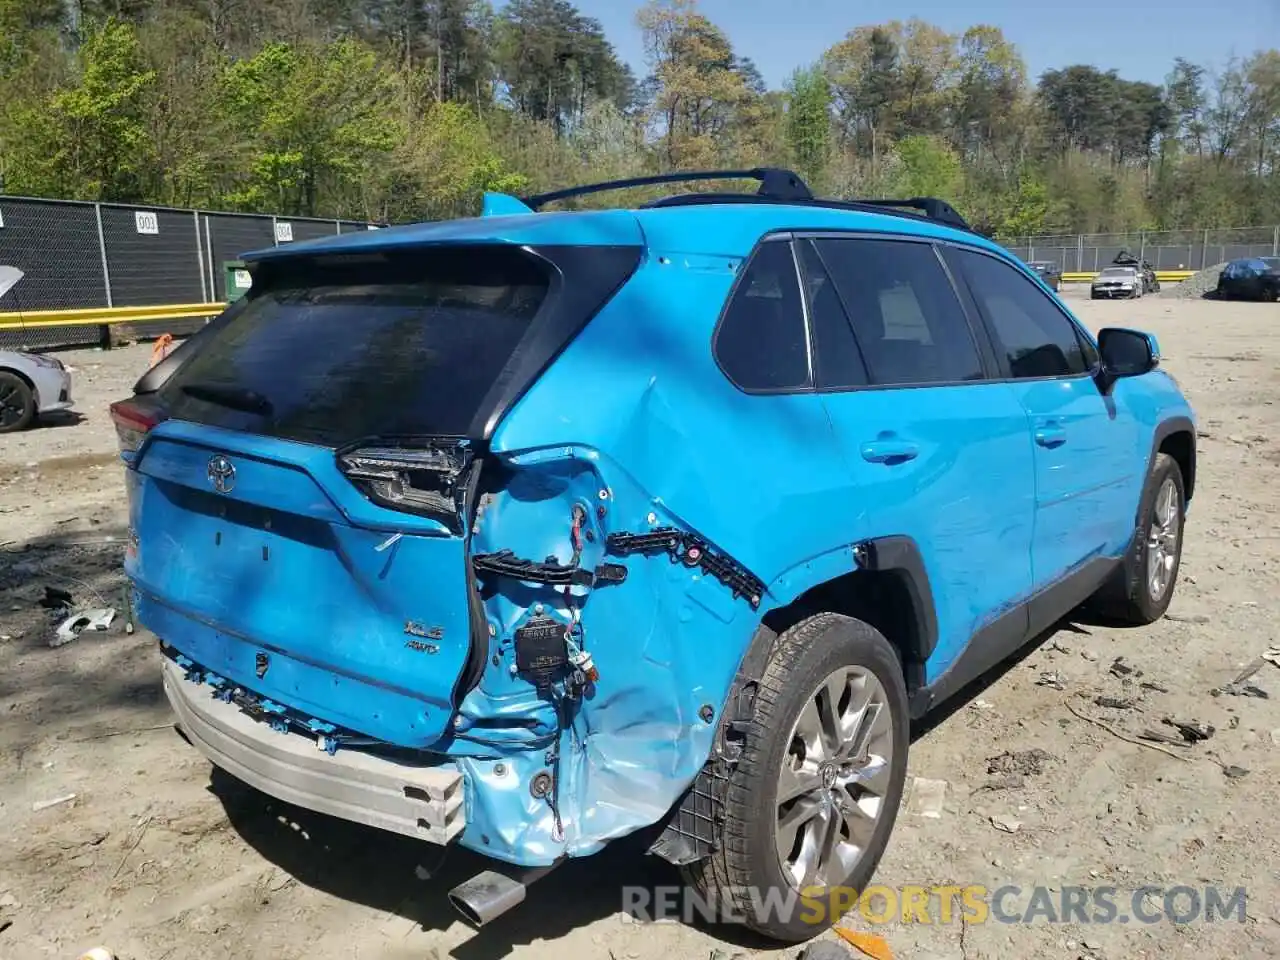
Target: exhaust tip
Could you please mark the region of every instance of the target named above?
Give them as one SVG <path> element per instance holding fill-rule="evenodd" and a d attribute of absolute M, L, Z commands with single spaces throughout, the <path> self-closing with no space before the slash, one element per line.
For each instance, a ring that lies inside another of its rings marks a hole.
<path fill-rule="evenodd" d="M 464 896 L 460 896 L 454 889 L 448 893 L 448 900 L 458 914 L 467 922 L 473 926 L 479 927 L 485 926 L 486 921 Z"/>
<path fill-rule="evenodd" d="M 448 900 L 454 908 L 467 922 L 476 927 L 482 927 L 523 902 L 526 896 L 527 885 L 547 872 L 552 868 L 546 867 L 522 871 L 519 879 L 491 870 L 481 872 L 448 892 Z"/>

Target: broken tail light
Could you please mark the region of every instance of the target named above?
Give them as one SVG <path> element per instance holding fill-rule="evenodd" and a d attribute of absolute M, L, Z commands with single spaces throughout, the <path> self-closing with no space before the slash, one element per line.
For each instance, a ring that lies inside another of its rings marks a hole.
<path fill-rule="evenodd" d="M 428 442 L 409 446 L 364 446 L 340 453 L 338 459 L 341 470 L 371 501 L 390 509 L 425 516 L 445 522 L 453 529 L 458 529 L 464 479 L 472 460 L 471 451 L 464 442 Z"/>
<path fill-rule="evenodd" d="M 149 432 L 165 418 L 163 413 L 151 405 L 134 399 L 127 399 L 111 404 L 109 409 L 116 430 L 121 454 L 131 454 L 136 452 Z"/>

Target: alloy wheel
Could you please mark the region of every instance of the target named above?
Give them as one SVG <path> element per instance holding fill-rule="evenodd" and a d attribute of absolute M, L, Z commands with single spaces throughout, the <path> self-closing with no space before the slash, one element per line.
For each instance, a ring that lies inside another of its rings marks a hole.
<path fill-rule="evenodd" d="M 1147 586 L 1152 601 L 1161 600 L 1172 584 L 1174 569 L 1178 554 L 1180 506 L 1177 488 L 1172 478 L 1166 476 L 1156 496 L 1147 543 Z"/>
<path fill-rule="evenodd" d="M 777 782 L 775 847 L 783 870 L 797 889 L 839 885 L 852 873 L 870 846 L 884 808 L 893 756 L 892 718 L 885 687 L 869 669 L 848 665 L 832 672 L 813 690 L 792 729 Z"/>

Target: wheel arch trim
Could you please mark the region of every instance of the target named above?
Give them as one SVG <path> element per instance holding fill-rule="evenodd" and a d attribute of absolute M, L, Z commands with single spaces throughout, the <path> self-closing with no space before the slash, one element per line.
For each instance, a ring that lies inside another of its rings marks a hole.
<path fill-rule="evenodd" d="M 1185 496 L 1188 503 L 1192 498 L 1195 486 L 1197 453 L 1196 444 L 1196 429 L 1194 421 L 1189 416 L 1180 414 L 1165 419 L 1159 422 L 1154 429 L 1147 467 L 1149 473 L 1161 448 L 1170 437 L 1181 434 L 1187 435 L 1189 446 L 1189 456 L 1184 477 Z M 1141 524 L 1141 498 L 1135 516 L 1135 527 Z"/>
<path fill-rule="evenodd" d="M 775 603 L 761 615 L 789 606 L 812 589 L 858 570 L 880 573 L 895 573 L 901 577 L 910 601 L 912 614 L 917 630 L 907 652 L 920 663 L 926 662 L 937 645 L 939 634 L 937 614 L 927 569 L 918 543 L 911 536 L 894 534 L 861 539 L 795 565 L 782 573 L 769 586 L 767 594 Z"/>

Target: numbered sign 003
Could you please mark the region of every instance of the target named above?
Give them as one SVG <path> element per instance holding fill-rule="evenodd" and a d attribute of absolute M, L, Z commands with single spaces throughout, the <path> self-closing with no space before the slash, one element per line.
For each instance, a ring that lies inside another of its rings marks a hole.
<path fill-rule="evenodd" d="M 136 231 L 139 234 L 154 235 L 159 235 L 159 227 L 158 216 L 155 212 L 147 211 L 135 211 L 135 217 Z"/>
<path fill-rule="evenodd" d="M 293 241 L 292 223 L 288 222 L 276 222 L 275 227 L 276 243 L 285 243 Z"/>

